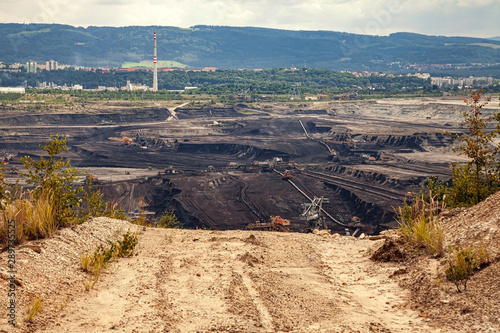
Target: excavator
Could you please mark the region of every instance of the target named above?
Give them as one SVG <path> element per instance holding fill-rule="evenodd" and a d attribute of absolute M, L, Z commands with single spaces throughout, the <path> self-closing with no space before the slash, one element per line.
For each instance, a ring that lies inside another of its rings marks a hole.
<path fill-rule="evenodd" d="M 131 145 L 133 142 L 134 141 L 130 138 L 125 136 L 121 138 L 117 137 L 110 137 L 109 140 L 114 141 L 116 141 L 121 143 L 125 145 Z"/>
<path fill-rule="evenodd" d="M 277 231 L 283 232 L 287 232 L 290 230 L 286 227 L 290 225 L 290 220 L 281 218 L 280 216 L 276 216 L 272 215 L 271 214 L 270 219 L 271 222 L 263 222 L 257 221 L 253 224 L 251 224 L 247 225 L 247 229 L 259 229 Z"/>
<path fill-rule="evenodd" d="M 287 180 L 292 179 L 292 175 L 290 171 L 289 170 L 285 170 L 282 175 L 282 179 L 285 180 Z"/>

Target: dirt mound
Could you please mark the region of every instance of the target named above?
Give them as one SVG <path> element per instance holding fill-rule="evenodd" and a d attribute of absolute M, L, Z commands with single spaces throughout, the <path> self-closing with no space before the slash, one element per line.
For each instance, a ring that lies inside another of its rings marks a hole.
<path fill-rule="evenodd" d="M 114 241 L 129 230 L 133 231 L 138 227 L 125 221 L 106 218 L 95 218 L 75 227 L 63 229 L 57 232 L 55 236 L 49 239 L 35 241 L 16 247 L 15 252 L 16 259 L 15 275 L 18 282 L 15 293 L 16 313 L 16 321 L 23 323 L 19 331 L 34 331 L 52 322 L 70 301 L 82 295 L 85 289 L 84 285 L 88 277 L 79 267 L 79 256 L 87 251 L 91 251 L 101 244 L 106 245 L 108 240 Z M 9 284 L 7 278 L 11 275 L 7 266 L 8 250 L 0 254 L 0 293 L 3 305 L 0 310 L 0 332 L 14 332 L 13 327 L 7 324 L 7 305 Z M 26 325 L 23 321 L 26 315 L 25 310 L 37 296 L 43 299 L 45 315 L 33 323 Z"/>
<path fill-rule="evenodd" d="M 392 277 L 399 281 L 399 285 L 409 290 L 411 295 L 408 305 L 434 326 L 443 328 L 447 331 L 454 332 L 500 332 L 500 326 L 500 210 L 500 192 L 493 195 L 483 202 L 473 207 L 466 209 L 455 209 L 444 213 L 443 222 L 446 240 L 445 244 L 450 245 L 448 252 L 452 251 L 457 246 L 465 247 L 482 245 L 488 253 L 491 262 L 489 266 L 475 273 L 467 283 L 467 288 L 465 292 L 458 292 L 454 284 L 445 278 L 445 274 L 449 253 L 443 258 L 432 258 L 424 256 L 409 255 L 398 271 L 395 271 Z M 381 247 L 374 252 L 373 257 L 380 260 L 401 261 L 397 235 L 392 235 Z"/>
<path fill-rule="evenodd" d="M 390 261 L 395 262 L 400 262 L 405 260 L 408 256 L 407 252 L 402 245 L 399 239 L 386 238 L 382 246 L 381 246 L 372 254 L 370 258 L 375 261 L 388 262 Z"/>
<path fill-rule="evenodd" d="M 488 252 L 491 260 L 500 260 L 500 191 L 477 205 L 468 209 L 457 212 L 453 215 L 443 220 L 447 238 L 447 243 L 454 245 L 469 246 L 469 245 L 482 243 Z"/>

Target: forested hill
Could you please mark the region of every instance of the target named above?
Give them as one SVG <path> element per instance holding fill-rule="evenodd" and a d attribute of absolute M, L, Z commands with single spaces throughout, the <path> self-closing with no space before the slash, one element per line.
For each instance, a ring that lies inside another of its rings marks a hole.
<path fill-rule="evenodd" d="M 41 63 L 52 59 L 64 64 L 90 66 L 119 66 L 126 61 L 137 62 L 153 59 L 153 31 L 158 33 L 158 60 L 174 60 L 192 67 L 210 66 L 228 69 L 278 68 L 294 66 L 301 67 L 307 62 L 307 66 L 339 70 L 363 70 L 376 71 L 395 69 L 397 61 L 403 64 L 410 63 L 441 64 L 500 63 L 500 41 L 463 37 L 428 36 L 410 33 L 397 33 L 386 36 L 374 36 L 325 31 L 294 31 L 245 27 L 198 26 L 187 29 L 161 26 L 93 27 L 85 28 L 54 24 L 0 24 L 0 61 L 7 63 L 35 60 Z"/>

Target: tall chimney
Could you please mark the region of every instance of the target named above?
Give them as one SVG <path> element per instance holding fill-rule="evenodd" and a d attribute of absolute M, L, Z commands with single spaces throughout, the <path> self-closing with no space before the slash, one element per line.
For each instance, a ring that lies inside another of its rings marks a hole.
<path fill-rule="evenodd" d="M 153 91 L 158 91 L 157 72 L 157 47 L 156 36 L 156 32 L 154 32 L 154 58 L 153 77 Z"/>

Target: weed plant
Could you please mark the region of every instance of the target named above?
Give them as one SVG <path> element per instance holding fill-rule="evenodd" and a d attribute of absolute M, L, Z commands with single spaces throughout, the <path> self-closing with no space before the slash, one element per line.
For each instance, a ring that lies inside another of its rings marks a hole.
<path fill-rule="evenodd" d="M 458 292 L 466 291 L 467 283 L 473 274 L 488 265 L 490 261 L 489 256 L 485 248 L 481 244 L 477 247 L 456 247 L 454 251 L 450 247 L 450 251 L 452 253 L 446 262 L 447 266 L 445 273 L 446 278 L 454 283 Z"/>
<path fill-rule="evenodd" d="M 434 200 L 432 193 L 428 193 L 429 203 L 424 196 L 414 197 L 410 206 L 405 200 L 403 207 L 399 207 L 397 211 L 399 227 L 399 232 L 413 248 L 423 247 L 431 254 L 441 257 L 444 253 L 444 230 L 439 219 L 439 213 L 445 209 L 445 203 Z"/>
<path fill-rule="evenodd" d="M 81 269 L 89 274 L 89 278 L 85 285 L 86 290 L 88 291 L 93 288 L 98 281 L 101 275 L 108 267 L 113 259 L 132 256 L 135 248 L 138 242 L 138 238 L 137 234 L 128 232 L 124 234 L 122 240 L 114 242 L 108 240 L 108 244 L 107 248 L 102 245 L 96 248 L 92 254 L 88 253 L 88 252 L 80 256 L 80 263 Z"/>
<path fill-rule="evenodd" d="M 26 311 L 26 321 L 31 322 L 32 322 L 37 315 L 42 311 L 43 307 L 43 298 L 37 296 L 31 304 Z"/>

